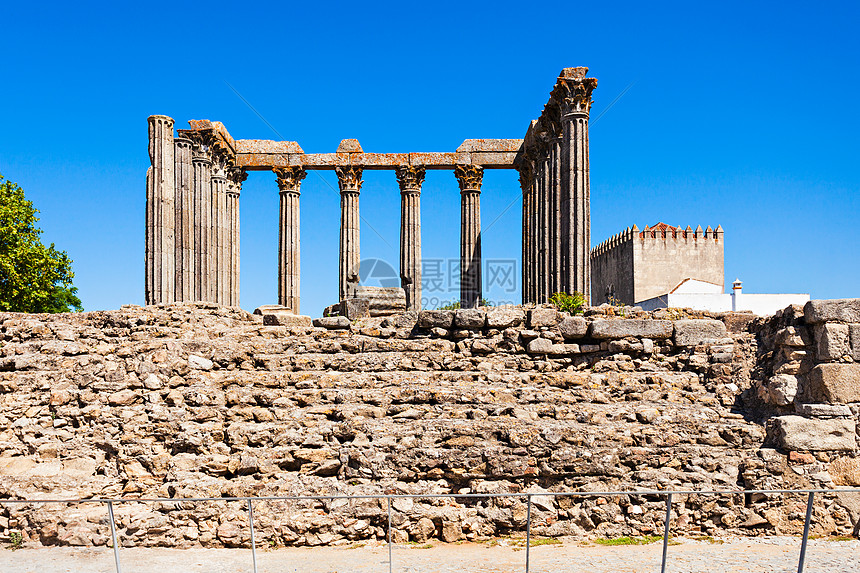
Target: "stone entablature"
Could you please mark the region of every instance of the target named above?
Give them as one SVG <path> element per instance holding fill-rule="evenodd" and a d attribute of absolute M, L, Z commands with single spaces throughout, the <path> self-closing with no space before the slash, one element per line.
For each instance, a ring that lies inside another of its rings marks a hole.
<path fill-rule="evenodd" d="M 399 153 L 366 153 L 356 139 L 343 139 L 334 153 L 306 153 L 295 141 L 235 140 L 220 121 L 189 120 L 190 129 L 180 130 L 174 144 L 173 120 L 165 116 L 150 117 L 150 169 L 147 186 L 146 300 L 149 304 L 197 299 L 231 305 L 239 305 L 239 194 L 248 171 L 275 171 L 281 191 L 279 265 L 279 304 L 299 312 L 299 190 L 284 191 L 286 173 L 311 170 L 336 170 L 341 193 L 341 218 L 338 292 L 341 301 L 352 297 L 358 284 L 360 231 L 359 197 L 364 170 L 396 170 L 401 191 L 401 283 L 412 311 L 421 308 L 420 191 L 424 172 L 429 169 L 453 170 L 461 190 L 460 303 L 465 308 L 475 307 L 482 300 L 480 203 L 481 177 L 484 169 L 518 169 L 523 190 L 523 302 L 546 302 L 554 291 L 579 291 L 588 296 L 590 227 L 588 165 L 588 113 L 596 80 L 585 76 L 587 68 L 564 68 L 558 77 L 541 118 L 532 122 L 524 139 L 467 139 L 453 152 Z M 173 182 L 174 162 L 183 175 Z M 174 155 L 173 148 L 190 145 L 191 155 L 184 147 Z"/>

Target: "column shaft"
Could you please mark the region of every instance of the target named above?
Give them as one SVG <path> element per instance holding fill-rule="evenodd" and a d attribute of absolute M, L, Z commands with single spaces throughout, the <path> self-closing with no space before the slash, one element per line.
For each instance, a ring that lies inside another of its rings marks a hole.
<path fill-rule="evenodd" d="M 420 189 L 424 179 L 425 172 L 423 167 L 402 166 L 397 169 L 396 174 L 401 191 L 400 267 L 401 285 L 406 293 L 408 310 L 420 310 L 422 306 L 421 261 Z"/>
<path fill-rule="evenodd" d="M 579 113 L 566 116 L 564 121 L 563 170 L 563 190 L 565 201 L 568 205 L 562 238 L 565 264 L 563 272 L 567 290 L 579 292 L 590 298 L 590 197 L 588 143 L 588 115 Z"/>
<path fill-rule="evenodd" d="M 300 310 L 300 194 L 301 181 L 306 177 L 306 171 L 299 167 L 274 168 L 280 192 L 279 227 L 278 300 L 280 305 L 290 308 L 294 312 L 298 314 Z"/>
<path fill-rule="evenodd" d="M 194 299 L 194 234 L 193 223 L 194 213 L 192 147 L 192 143 L 190 139 L 180 137 L 175 139 L 175 187 L 176 193 L 175 216 L 175 298 L 179 301 L 189 301 Z"/>
<path fill-rule="evenodd" d="M 165 116 L 152 116 L 148 118 L 150 167 L 147 173 L 146 227 L 145 290 L 146 304 L 173 302 L 175 298 L 175 196 L 173 119 Z"/>
<path fill-rule="evenodd" d="M 483 172 L 482 167 L 470 165 L 457 165 L 454 170 L 461 190 L 461 227 L 460 250 L 460 296 L 461 308 L 475 308 L 481 304 L 482 294 L 482 269 L 481 240 L 480 213 L 480 194 Z"/>
<path fill-rule="evenodd" d="M 226 185 L 227 181 L 224 166 L 219 160 L 214 163 L 211 179 L 211 196 L 210 200 L 211 224 L 209 231 L 209 242 L 208 257 L 209 277 L 206 301 L 223 303 L 224 270 L 224 259 L 223 255 L 224 243 L 224 216 L 226 193 Z"/>
<path fill-rule="evenodd" d="M 357 166 L 336 167 L 341 195 L 341 215 L 339 261 L 339 296 L 341 300 L 351 297 L 359 282 L 360 262 L 360 227 L 359 196 L 362 183 L 362 168 Z"/>
<path fill-rule="evenodd" d="M 211 167 L 212 163 L 208 153 L 195 145 L 193 159 L 194 175 L 193 179 L 194 193 L 194 276 L 194 299 L 200 301 L 209 300 L 209 256 L 211 217 Z"/>

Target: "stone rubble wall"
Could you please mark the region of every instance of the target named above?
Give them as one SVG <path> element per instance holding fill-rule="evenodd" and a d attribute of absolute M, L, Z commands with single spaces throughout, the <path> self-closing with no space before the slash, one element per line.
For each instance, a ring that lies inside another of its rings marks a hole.
<path fill-rule="evenodd" d="M 458 540 L 522 533 L 527 513 L 523 499 L 474 500 L 456 496 L 467 493 L 820 487 L 836 480 L 857 480 L 853 445 L 841 434 L 838 448 L 779 440 L 768 429 L 785 416 L 790 388 L 777 391 L 774 376 L 801 374 L 817 333 L 795 309 L 765 322 L 743 313 L 714 316 L 602 306 L 575 317 L 546 307 L 511 307 L 450 311 L 425 311 L 358 320 L 277 316 L 277 327 L 241 310 L 203 303 L 181 303 L 69 315 L 0 314 L 0 498 L 167 498 L 294 495 L 452 494 L 447 498 L 399 499 L 392 502 L 395 541 Z M 246 546 L 249 533 L 245 503 L 220 501 L 200 503 L 124 503 L 114 506 L 122 545 Z M 384 537 L 388 511 L 384 500 L 324 500 L 295 502 L 263 501 L 254 506 L 259 545 L 339 544 Z M 659 496 L 626 496 L 598 498 L 533 497 L 532 532 L 536 535 L 615 536 L 662 533 L 664 502 Z M 673 532 L 800 533 L 803 521 L 805 495 L 675 496 Z M 0 540 L 20 531 L 26 544 L 106 545 L 110 532 L 103 504 L 0 506 Z M 814 532 L 851 533 L 860 513 L 844 493 L 817 497 Z M 834 385 L 817 385 L 822 396 L 841 396 Z M 855 420 L 851 417 L 818 418 L 805 412 L 803 420 Z M 855 324 L 828 316 L 818 324 Z"/>

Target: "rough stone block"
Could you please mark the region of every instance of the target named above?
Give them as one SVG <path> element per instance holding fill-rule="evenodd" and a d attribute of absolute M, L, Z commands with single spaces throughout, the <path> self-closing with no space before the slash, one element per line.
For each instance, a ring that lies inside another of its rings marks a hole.
<path fill-rule="evenodd" d="M 584 317 L 578 316 L 565 316 L 559 324 L 559 329 L 562 335 L 566 339 L 576 339 L 584 337 L 587 333 L 588 327 L 587 323 Z"/>
<path fill-rule="evenodd" d="M 849 335 L 851 352 L 851 356 L 854 361 L 860 362 L 860 324 L 849 324 Z"/>
<path fill-rule="evenodd" d="M 389 316 L 407 311 L 406 294 L 404 288 L 394 287 L 384 287 L 356 286 L 353 291 L 354 298 L 368 299 L 370 316 L 374 317 L 383 316 Z"/>
<path fill-rule="evenodd" d="M 533 308 L 529 313 L 529 326 L 532 328 L 553 326 L 557 324 L 560 319 L 559 312 L 554 308 L 545 308 Z"/>
<path fill-rule="evenodd" d="M 518 326 L 522 324 L 525 318 L 525 314 L 522 308 L 512 307 L 498 307 L 487 310 L 487 326 L 490 328 L 503 329 Z"/>
<path fill-rule="evenodd" d="M 786 374 L 779 374 L 770 378 L 768 382 L 768 393 L 770 401 L 777 405 L 784 406 L 792 403 L 796 396 L 798 388 L 798 377 Z"/>
<path fill-rule="evenodd" d="M 803 347 L 810 344 L 812 340 L 810 336 L 808 328 L 800 326 L 796 327 L 789 326 L 778 331 L 775 336 L 775 344 L 788 347 Z"/>
<path fill-rule="evenodd" d="M 444 310 L 424 310 L 418 312 L 418 325 L 423 328 L 443 328 L 448 329 L 452 327 L 454 316 L 454 311 Z"/>
<path fill-rule="evenodd" d="M 370 318 L 370 300 L 365 298 L 351 298 L 340 301 L 340 307 L 339 314 L 351 320 L 355 320 L 361 318 Z"/>
<path fill-rule="evenodd" d="M 809 417 L 851 417 L 852 413 L 850 407 L 846 405 L 816 404 L 797 404 L 795 407 L 797 413 Z"/>
<path fill-rule="evenodd" d="M 395 328 L 396 329 L 413 329 L 416 325 L 418 321 L 418 311 L 408 311 L 383 319 L 382 326 Z"/>
<path fill-rule="evenodd" d="M 453 324 L 455 328 L 462 328 L 470 330 L 482 330 L 486 324 L 486 312 L 479 309 L 460 309 L 455 311 Z"/>
<path fill-rule="evenodd" d="M 843 403 L 860 402 L 860 364 L 854 363 L 829 363 L 816 365 L 807 376 L 807 394 L 812 399 L 832 403 Z"/>
<path fill-rule="evenodd" d="M 263 324 L 266 326 L 304 327 L 308 327 L 312 326 L 312 321 L 311 317 L 303 315 L 298 315 L 294 314 L 290 311 L 284 311 L 280 312 L 270 312 L 263 315 Z"/>
<path fill-rule="evenodd" d="M 845 451 L 854 450 L 856 446 L 855 434 L 856 426 L 854 420 L 842 418 L 820 419 L 806 418 L 799 416 L 790 415 L 774 418 L 774 430 L 777 443 L 784 449 L 789 450 L 812 451 Z"/>
<path fill-rule="evenodd" d="M 313 326 L 318 327 L 326 328 L 331 330 L 348 329 L 350 328 L 351 324 L 350 320 L 346 317 L 342 316 L 336 316 L 332 317 L 324 317 L 313 319 Z"/>
<path fill-rule="evenodd" d="M 625 319 L 612 320 L 602 319 L 591 323 L 591 336 L 600 339 L 622 338 L 630 336 L 657 339 L 671 338 L 673 331 L 673 321 L 665 320 Z"/>
<path fill-rule="evenodd" d="M 816 355 L 817 361 L 831 361 L 839 359 L 850 351 L 849 342 L 849 329 L 848 325 L 835 323 L 823 323 L 815 325 L 814 332 Z"/>
<path fill-rule="evenodd" d="M 710 319 L 691 319 L 687 320 L 679 320 L 674 322 L 674 332 L 675 344 L 679 346 L 694 346 L 709 341 L 721 339 L 727 337 L 727 330 L 725 325 L 722 321 Z"/>
<path fill-rule="evenodd" d="M 807 322 L 811 324 L 816 324 L 828 322 L 860 323 L 860 298 L 852 299 L 810 300 L 804 307 L 804 316 Z"/>
<path fill-rule="evenodd" d="M 548 354 L 553 353 L 553 343 L 549 339 L 543 338 L 537 338 L 530 341 L 527 346 L 527 351 L 531 354 Z"/>

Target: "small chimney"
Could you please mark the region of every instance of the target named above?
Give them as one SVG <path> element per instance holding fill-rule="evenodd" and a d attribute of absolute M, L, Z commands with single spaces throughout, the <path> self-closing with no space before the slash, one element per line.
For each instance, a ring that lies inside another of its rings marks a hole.
<path fill-rule="evenodd" d="M 738 299 L 742 292 L 742 281 L 736 278 L 736 279 L 732 284 L 733 291 L 732 292 L 732 311 L 739 311 Z"/>

